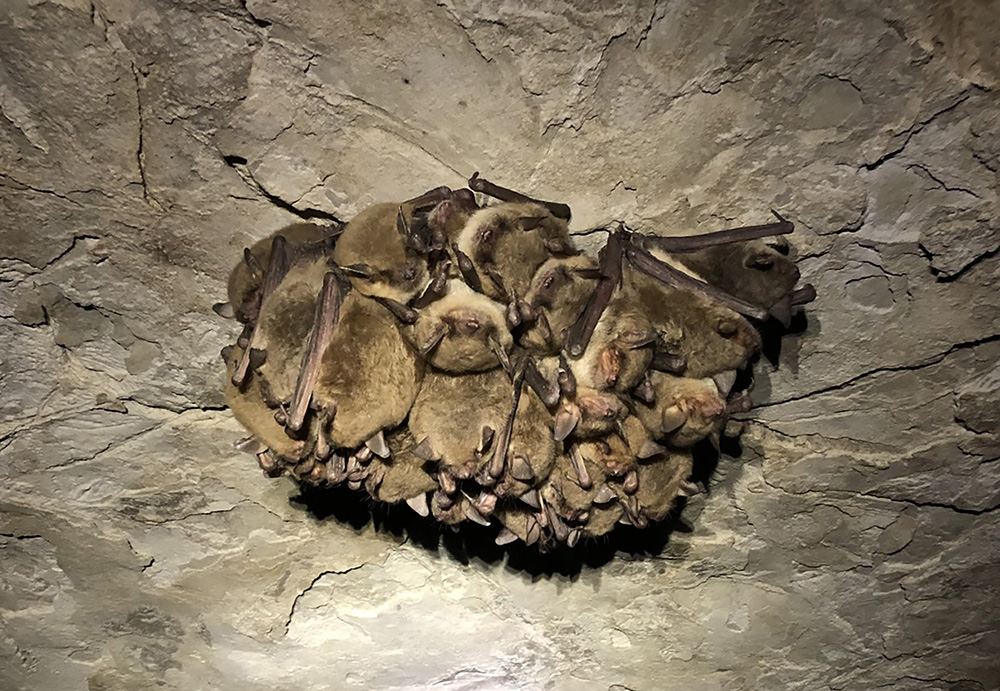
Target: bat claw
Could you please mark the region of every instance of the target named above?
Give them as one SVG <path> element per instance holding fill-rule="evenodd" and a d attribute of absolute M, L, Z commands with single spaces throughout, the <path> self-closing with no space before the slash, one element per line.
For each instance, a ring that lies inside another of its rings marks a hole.
<path fill-rule="evenodd" d="M 239 451 L 255 455 L 259 453 L 263 450 L 261 442 L 254 436 L 249 436 L 234 442 L 234 448 Z"/>
<path fill-rule="evenodd" d="M 539 495 L 537 490 L 533 489 L 524 493 L 518 497 L 519 500 L 528 506 L 536 510 L 540 508 Z"/>
<path fill-rule="evenodd" d="M 428 438 L 424 438 L 413 450 L 414 455 L 423 460 L 428 461 L 440 461 L 442 456 L 434 451 Z"/>
<path fill-rule="evenodd" d="M 470 500 L 467 500 L 463 505 L 463 512 L 468 519 L 483 526 L 488 526 L 491 524 L 491 520 L 481 514 Z"/>
<path fill-rule="evenodd" d="M 611 487 L 604 483 L 598 490 L 593 499 L 593 503 L 599 505 L 609 504 L 610 503 L 618 498 L 617 494 Z"/>
<path fill-rule="evenodd" d="M 637 458 L 641 460 L 649 459 L 664 453 L 667 449 L 663 446 L 650 439 L 647 439 L 637 454 Z"/>
<path fill-rule="evenodd" d="M 676 430 L 682 426 L 687 420 L 687 416 L 679 405 L 675 404 L 663 410 L 662 415 L 662 432 L 666 434 Z"/>
<path fill-rule="evenodd" d="M 563 441 L 569 436 L 579 423 L 581 418 L 581 414 L 579 408 L 574 405 L 561 408 L 556 414 L 555 418 L 554 433 L 554 439 L 557 441 Z"/>
<path fill-rule="evenodd" d="M 484 425 L 481 430 L 481 439 L 478 448 L 476 449 L 478 453 L 482 454 L 489 450 L 489 449 L 492 444 L 495 437 L 495 430 L 491 427 L 487 425 Z"/>
<path fill-rule="evenodd" d="M 737 378 L 737 373 L 735 369 L 731 369 L 713 375 L 712 378 L 716 386 L 720 396 L 724 397 L 728 396 Z"/>
<path fill-rule="evenodd" d="M 638 489 L 639 483 L 638 472 L 634 469 L 632 469 L 627 472 L 623 481 L 623 491 L 629 495 L 633 495 Z"/>
<path fill-rule="evenodd" d="M 590 478 L 583 458 L 578 446 L 574 444 L 570 448 L 570 457 L 571 465 L 577 478 L 577 482 L 582 489 L 589 490 L 593 485 L 591 478 Z"/>
<path fill-rule="evenodd" d="M 678 492 L 678 496 L 690 497 L 705 493 L 708 489 L 701 483 L 696 483 L 688 480 L 684 480 L 680 484 Z"/>
<path fill-rule="evenodd" d="M 448 328 L 444 323 L 436 327 L 428 338 L 420 345 L 419 350 L 420 355 L 426 358 L 441 342 L 447 334 Z"/>
<path fill-rule="evenodd" d="M 441 488 L 441 491 L 448 495 L 452 495 L 456 493 L 457 489 L 457 485 L 455 480 L 446 469 L 441 469 L 438 474 L 438 481 Z"/>
<path fill-rule="evenodd" d="M 791 304 L 794 306 L 799 306 L 810 303 L 816 299 L 817 295 L 815 287 L 811 284 L 806 284 L 791 293 Z"/>

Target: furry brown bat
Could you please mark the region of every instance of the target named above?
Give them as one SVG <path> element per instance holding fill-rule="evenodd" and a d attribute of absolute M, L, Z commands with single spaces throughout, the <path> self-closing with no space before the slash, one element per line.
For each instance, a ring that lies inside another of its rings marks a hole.
<path fill-rule="evenodd" d="M 636 295 L 630 291 L 617 294 L 599 319 L 587 348 L 579 359 L 571 361 L 573 372 L 579 385 L 601 391 L 611 390 L 621 394 L 626 394 L 638 385 L 651 363 L 653 356 L 653 342 L 658 335 L 649 319 L 645 316 L 643 306 Z"/>
<path fill-rule="evenodd" d="M 385 436 L 390 451 L 388 457 L 384 459 L 376 456 L 371 461 L 372 469 L 366 480 L 366 487 L 371 495 L 380 501 L 391 503 L 405 501 L 414 511 L 423 516 L 429 515 L 429 507 L 426 494 L 437 488 L 437 482 L 424 468 L 426 461 L 414 453 L 417 444 L 405 425 Z"/>
<path fill-rule="evenodd" d="M 420 440 L 419 454 L 437 464 L 440 483 L 445 494 L 453 495 L 457 488 L 454 481 L 469 479 L 482 470 L 486 470 L 503 495 L 525 490 L 536 478 L 545 478 L 555 458 L 555 445 L 551 430 L 551 417 L 533 394 L 525 391 L 520 395 L 512 426 L 508 425 L 513 403 L 513 389 L 509 378 L 501 369 L 458 376 L 428 371 L 409 417 L 409 430 L 414 439 Z M 504 440 L 505 425 L 509 427 Z"/>
<path fill-rule="evenodd" d="M 566 341 L 567 333 L 583 312 L 597 285 L 597 262 L 584 254 L 570 257 L 553 257 L 547 261 L 536 272 L 524 298 L 537 315 L 536 322 L 522 335 L 520 342 L 533 352 L 548 355 L 556 355 Z"/>
<path fill-rule="evenodd" d="M 236 265 L 231 272 L 228 281 L 228 302 L 213 304 L 213 309 L 222 316 L 244 322 L 255 320 L 259 306 L 259 293 L 263 279 L 264 267 L 268 266 L 274 237 L 283 237 L 291 254 L 301 251 L 319 253 L 330 248 L 340 233 L 340 229 L 330 229 L 307 223 L 296 223 L 280 229 L 268 237 L 258 241 L 252 247 L 244 249 L 244 260 Z"/>
<path fill-rule="evenodd" d="M 293 439 L 286 434 L 284 426 L 277 423 L 274 418 L 274 410 L 268 406 L 260 388 L 261 380 L 257 377 L 252 378 L 246 386 L 242 388 L 232 384 L 232 375 L 242 355 L 242 350 L 237 346 L 228 346 L 222 350 L 227 369 L 227 374 L 225 390 L 225 401 L 239 422 L 272 453 L 291 459 L 302 457 L 307 445 L 301 440 Z"/>
<path fill-rule="evenodd" d="M 760 238 L 791 233 L 794 226 L 775 212 L 777 222 L 687 237 L 642 237 L 639 243 L 648 249 L 657 248 L 694 276 L 748 303 L 764 307 L 769 314 L 788 327 L 793 307 L 810 302 L 815 296 L 814 290 L 808 284 L 798 291 L 794 288 L 801 274 L 793 261 L 763 242 Z"/>
<path fill-rule="evenodd" d="M 319 362 L 318 376 L 311 397 L 312 407 L 331 420 L 318 433 L 328 435 L 332 446 L 354 448 L 383 430 L 395 428 L 404 421 L 417 396 L 423 373 L 423 364 L 403 339 L 391 317 L 380 303 L 352 291 L 344 302 L 336 328 Z"/>
<path fill-rule="evenodd" d="M 444 296 L 418 311 L 406 310 L 399 305 L 387 304 L 402 321 L 412 323 L 402 329 L 406 338 L 428 363 L 437 368 L 452 373 L 478 372 L 496 368 L 504 362 L 513 345 L 511 334 L 506 327 L 504 307 L 486 296 L 475 292 L 463 281 L 453 279 L 447 283 Z"/>
<path fill-rule="evenodd" d="M 526 293 L 538 268 L 554 254 L 569 254 L 573 252 L 566 222 L 553 216 L 540 204 L 510 202 L 484 208 L 474 213 L 459 234 L 456 242 L 457 250 L 469 257 L 482 281 L 484 292 L 494 299 L 508 301 L 508 291 L 522 297 Z M 503 288 L 485 277 L 502 276 Z"/>
<path fill-rule="evenodd" d="M 675 505 L 678 496 L 684 496 L 681 487 L 692 471 L 692 456 L 686 452 L 671 451 L 666 453 L 655 463 L 640 464 L 638 468 L 638 488 L 634 496 L 634 502 L 625 496 L 622 502 L 631 523 L 642 523 L 644 519 L 659 521 L 666 517 Z"/>
<path fill-rule="evenodd" d="M 650 378 L 655 391 L 655 405 L 648 405 L 640 402 L 636 404 L 636 414 L 655 439 L 663 440 L 675 448 L 686 448 L 721 430 L 725 423 L 727 408 L 725 396 L 713 379 L 691 379 L 653 371 Z"/>
<path fill-rule="evenodd" d="M 637 272 L 629 272 L 628 280 L 647 317 L 661 335 L 661 345 L 680 362 L 681 366 L 673 370 L 692 378 L 703 378 L 722 372 L 742 368 L 761 348 L 761 336 L 749 322 L 734 311 L 709 299 L 688 291 L 664 286 L 657 281 Z"/>

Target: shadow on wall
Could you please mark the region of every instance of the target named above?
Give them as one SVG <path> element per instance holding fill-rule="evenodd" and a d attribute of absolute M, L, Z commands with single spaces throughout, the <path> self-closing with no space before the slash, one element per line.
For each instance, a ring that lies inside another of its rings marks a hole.
<path fill-rule="evenodd" d="M 630 555 L 658 555 L 664 552 L 674 531 L 689 532 L 693 529 L 681 519 L 686 500 L 682 498 L 665 520 L 640 530 L 629 525 L 619 525 L 609 534 L 599 539 L 583 540 L 572 549 L 564 545 L 542 552 L 519 541 L 503 546 L 495 545 L 495 539 L 501 527 L 497 524 L 487 527 L 465 522 L 455 531 L 429 517 L 423 519 L 403 504 L 391 505 L 374 501 L 365 492 L 349 490 L 345 485 L 324 489 L 302 485 L 300 494 L 290 500 L 293 506 L 308 513 L 318 521 L 335 520 L 350 526 L 360 533 L 371 523 L 377 532 L 403 537 L 429 551 L 438 552 L 443 551 L 466 566 L 477 560 L 494 566 L 506 559 L 507 568 L 533 577 L 559 575 L 576 578 L 584 568 L 596 568 L 607 564 L 619 553 Z M 704 481 L 711 475 L 718 461 L 718 453 L 709 443 L 696 448 L 694 480 Z M 724 452 L 738 451 L 737 447 L 723 445 Z"/>

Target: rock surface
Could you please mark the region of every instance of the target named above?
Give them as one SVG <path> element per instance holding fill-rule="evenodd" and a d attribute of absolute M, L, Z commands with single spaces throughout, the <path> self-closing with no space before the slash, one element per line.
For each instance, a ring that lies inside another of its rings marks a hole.
<path fill-rule="evenodd" d="M 422 2 L 9 0 L 0 12 L 0 689 L 634 689 L 991 689 L 1000 677 L 1000 413 L 1000 229 L 998 221 L 1000 14 L 989 0 L 897 3 L 659 2 Z M 722 457 L 708 495 L 691 499 L 674 530 L 589 548 L 586 559 L 539 559 L 482 547 L 476 535 L 440 536 L 402 514 L 306 497 L 284 481 L 267 480 L 231 444 L 242 432 L 222 405 L 219 348 L 236 334 L 209 309 L 241 247 L 296 219 L 344 220 L 373 200 L 409 196 L 438 184 L 458 185 L 471 171 L 573 206 L 578 233 L 619 219 L 642 231 L 681 232 L 765 221 L 772 205 L 798 224 L 794 242 L 805 275 L 820 291 L 804 326 L 757 366 L 756 408 L 737 457 Z"/>

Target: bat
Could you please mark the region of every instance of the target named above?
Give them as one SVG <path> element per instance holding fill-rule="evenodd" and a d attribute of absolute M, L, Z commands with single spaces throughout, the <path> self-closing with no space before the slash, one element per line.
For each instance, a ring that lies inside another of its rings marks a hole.
<path fill-rule="evenodd" d="M 227 404 L 252 435 L 239 446 L 256 455 L 263 472 L 320 487 L 342 484 L 453 528 L 472 522 L 493 529 L 497 545 L 521 541 L 542 550 L 605 536 L 621 524 L 641 529 L 670 515 L 680 499 L 705 490 L 691 479 L 693 446 L 706 439 L 717 445 L 730 414 L 751 410 L 750 389 L 736 391 L 739 371 L 750 368 L 762 345 L 757 326 L 770 319 L 786 325 L 794 312 L 817 297 L 813 285 L 802 284 L 794 261 L 765 240 L 792 232 L 792 224 L 776 214 L 777 222 L 683 237 L 656 237 L 616 224 L 596 259 L 579 253 L 571 242 L 569 205 L 540 200 L 475 176 L 467 189 L 434 188 L 411 200 L 373 204 L 340 229 L 299 224 L 284 228 L 246 249 L 229 278 L 227 301 L 212 308 L 244 325 L 235 345 L 225 348 Z M 481 207 L 475 193 L 498 200 Z"/>

